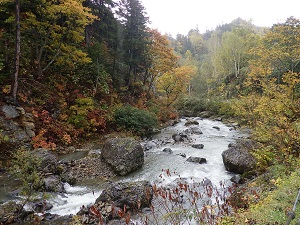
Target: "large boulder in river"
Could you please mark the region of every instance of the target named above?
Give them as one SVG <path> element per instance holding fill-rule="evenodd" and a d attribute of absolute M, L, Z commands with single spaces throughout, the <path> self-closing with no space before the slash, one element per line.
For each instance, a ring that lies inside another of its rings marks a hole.
<path fill-rule="evenodd" d="M 108 203 L 113 202 L 114 206 L 124 209 L 125 206 L 132 210 L 137 210 L 146 207 L 150 207 L 151 202 L 153 195 L 153 190 L 152 186 L 149 181 L 138 181 L 136 182 L 114 183 L 110 184 L 109 187 L 104 190 L 96 200 L 96 203 L 101 203 L 99 202 Z"/>
<path fill-rule="evenodd" d="M 102 152 L 102 159 L 108 163 L 117 174 L 123 176 L 128 174 L 142 167 L 144 162 L 144 152 L 142 147 L 140 143 L 132 138 L 114 138 L 106 141 L 103 147 Z"/>
<path fill-rule="evenodd" d="M 236 173 L 241 174 L 248 172 L 254 169 L 256 164 L 256 161 L 253 155 L 251 155 L 250 150 L 254 148 L 255 144 L 252 140 L 246 139 L 242 140 L 238 140 L 236 144 L 230 144 L 228 149 L 223 152 L 222 154 L 223 162 L 225 166 L 226 170 Z"/>

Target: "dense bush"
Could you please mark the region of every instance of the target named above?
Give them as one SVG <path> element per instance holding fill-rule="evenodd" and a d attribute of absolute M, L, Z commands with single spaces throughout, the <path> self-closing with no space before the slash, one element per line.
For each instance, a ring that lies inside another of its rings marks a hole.
<path fill-rule="evenodd" d="M 179 110 L 188 110 L 194 112 L 198 112 L 205 111 L 206 109 L 206 104 L 204 99 L 197 98 L 193 97 L 188 97 L 186 98 L 182 98 L 176 105 Z"/>
<path fill-rule="evenodd" d="M 157 120 L 156 116 L 152 113 L 148 111 L 129 106 L 125 107 L 119 108 L 115 111 L 114 116 L 114 118 L 117 126 L 121 128 L 129 130 L 138 135 L 143 136 L 151 133 L 156 126 L 157 124 Z"/>
<path fill-rule="evenodd" d="M 182 99 L 178 102 L 176 106 L 177 106 L 178 110 L 184 110 L 189 111 L 193 114 L 196 115 L 200 112 L 207 111 L 209 111 L 216 115 L 223 115 L 232 116 L 233 112 L 231 108 L 229 103 L 223 100 L 217 99 L 206 99 L 194 97 L 187 97 Z"/>

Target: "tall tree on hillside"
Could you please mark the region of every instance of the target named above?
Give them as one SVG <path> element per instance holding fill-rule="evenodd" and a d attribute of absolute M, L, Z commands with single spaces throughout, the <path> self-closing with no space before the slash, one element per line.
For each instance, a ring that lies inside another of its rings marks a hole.
<path fill-rule="evenodd" d="M 60 2 L 52 0 L 44 3 L 33 5 L 31 9 L 27 14 L 27 18 L 23 25 L 29 38 L 31 38 L 30 47 L 35 49 L 34 53 L 37 74 L 37 78 L 41 78 L 46 70 L 53 64 L 55 64 L 60 67 L 74 69 L 76 64 L 85 63 L 90 61 L 87 57 L 86 53 L 80 49 L 80 45 L 84 39 L 84 28 L 96 18 L 88 11 L 90 10 L 82 5 L 83 0 L 67 0 Z"/>
<path fill-rule="evenodd" d="M 125 77 L 125 86 L 130 87 L 133 82 L 137 81 L 138 74 L 143 72 L 145 67 L 146 59 L 147 45 L 147 41 L 146 37 L 148 36 L 147 27 L 149 20 L 146 16 L 144 7 L 139 0 L 120 0 L 120 7 L 118 13 L 121 19 L 121 23 L 124 25 L 123 37 L 124 61 L 128 68 Z"/>
<path fill-rule="evenodd" d="M 16 0 L 15 2 L 16 10 L 15 14 L 16 26 L 16 30 L 15 49 L 15 69 L 12 81 L 11 90 L 12 97 L 15 104 L 17 103 L 17 96 L 18 84 L 19 68 L 20 64 L 21 44 L 21 40 L 20 15 L 20 0 Z"/>
<path fill-rule="evenodd" d="M 2 40 L 5 43 L 3 47 L 2 53 L 5 57 L 4 62 L 7 72 L 12 74 L 11 75 L 12 80 L 11 85 L 11 95 L 13 103 L 16 104 L 17 102 L 18 81 L 20 64 L 21 44 L 21 37 L 20 14 L 20 4 L 21 6 L 20 0 L 4 0 L 0 2 L 0 12 L 2 7 L 4 8 L 6 7 L 10 9 L 8 12 L 2 11 L 1 17 L 2 21 L 0 26 L 1 32 L 5 33 L 5 29 L 12 29 L 15 33 L 14 37 L 14 56 L 13 63 L 11 63 L 12 67 L 15 68 L 11 72 L 9 68 L 8 55 L 10 54 L 8 50 L 9 41 L 8 38 L 12 38 L 14 35 L 8 35 L 2 34 L 7 37 Z M 10 19 L 11 25 L 6 27 L 5 22 Z M 10 11 L 13 15 L 8 15 Z M 9 51 L 12 53 L 13 51 Z"/>
<path fill-rule="evenodd" d="M 109 84 L 113 83 L 114 87 L 118 87 L 120 82 L 117 75 L 118 73 L 118 64 L 119 60 L 118 51 L 118 21 L 114 16 L 113 9 L 117 4 L 111 0 L 86 0 L 84 3 L 85 6 L 91 9 L 91 13 L 101 19 L 95 20 L 85 28 L 85 46 L 87 47 L 88 55 L 92 60 L 91 64 L 87 65 L 78 77 L 83 83 L 87 83 L 87 79 L 91 85 L 92 83 L 93 94 L 99 94 L 109 91 Z"/>
<path fill-rule="evenodd" d="M 145 73 L 144 72 L 143 85 L 148 85 L 147 96 L 149 99 L 151 91 L 155 89 L 155 82 L 159 77 L 165 73 L 174 69 L 177 65 L 178 58 L 175 54 L 174 50 L 170 46 L 170 44 L 166 36 L 161 35 L 157 30 L 150 30 L 149 43 L 148 60 Z"/>
<path fill-rule="evenodd" d="M 82 6 L 83 0 L 73 0 L 57 1 L 53 0 L 45 1 L 36 1 L 22 0 L 20 2 L 22 10 L 21 13 L 21 22 L 20 20 L 22 36 L 22 67 L 27 74 L 32 76 L 37 79 L 41 79 L 45 72 L 55 65 L 66 71 L 71 68 L 74 69 L 78 63 L 84 62 L 88 62 L 87 54 L 81 49 L 81 45 L 84 38 L 84 29 L 86 25 L 93 21 L 96 17 L 89 13 L 89 9 Z M 9 14 L 12 9 L 11 9 L 9 4 L 1 4 L 1 13 Z M 6 24 L 13 24 L 13 20 L 14 16 L 10 16 L 5 21 Z M 6 33 L 10 33 L 9 26 L 7 26 Z"/>

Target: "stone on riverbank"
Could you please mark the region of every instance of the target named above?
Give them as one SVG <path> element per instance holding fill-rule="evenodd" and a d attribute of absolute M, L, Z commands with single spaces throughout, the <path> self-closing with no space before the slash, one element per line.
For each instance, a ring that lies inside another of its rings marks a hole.
<path fill-rule="evenodd" d="M 254 169 L 256 164 L 256 161 L 254 157 L 250 154 L 250 150 L 254 148 L 255 144 L 252 140 L 248 139 L 243 139 L 245 140 L 240 140 L 235 144 L 230 144 L 229 148 L 222 153 L 223 162 L 227 171 L 236 173 L 241 174 L 248 172 Z"/>
<path fill-rule="evenodd" d="M 130 173 L 135 171 L 143 166 L 144 160 L 144 152 L 142 147 L 140 143 L 132 138 L 114 138 L 106 141 L 103 147 L 102 152 L 102 159 L 109 164 L 114 171 L 119 175 L 124 176 Z"/>

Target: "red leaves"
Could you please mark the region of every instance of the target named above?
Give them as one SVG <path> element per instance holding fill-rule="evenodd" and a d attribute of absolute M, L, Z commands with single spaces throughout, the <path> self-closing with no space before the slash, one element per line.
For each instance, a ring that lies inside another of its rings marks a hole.
<path fill-rule="evenodd" d="M 90 209 L 90 212 L 94 215 L 99 219 L 99 223 L 100 225 L 104 225 L 103 217 L 102 216 L 99 210 L 93 205 Z"/>

